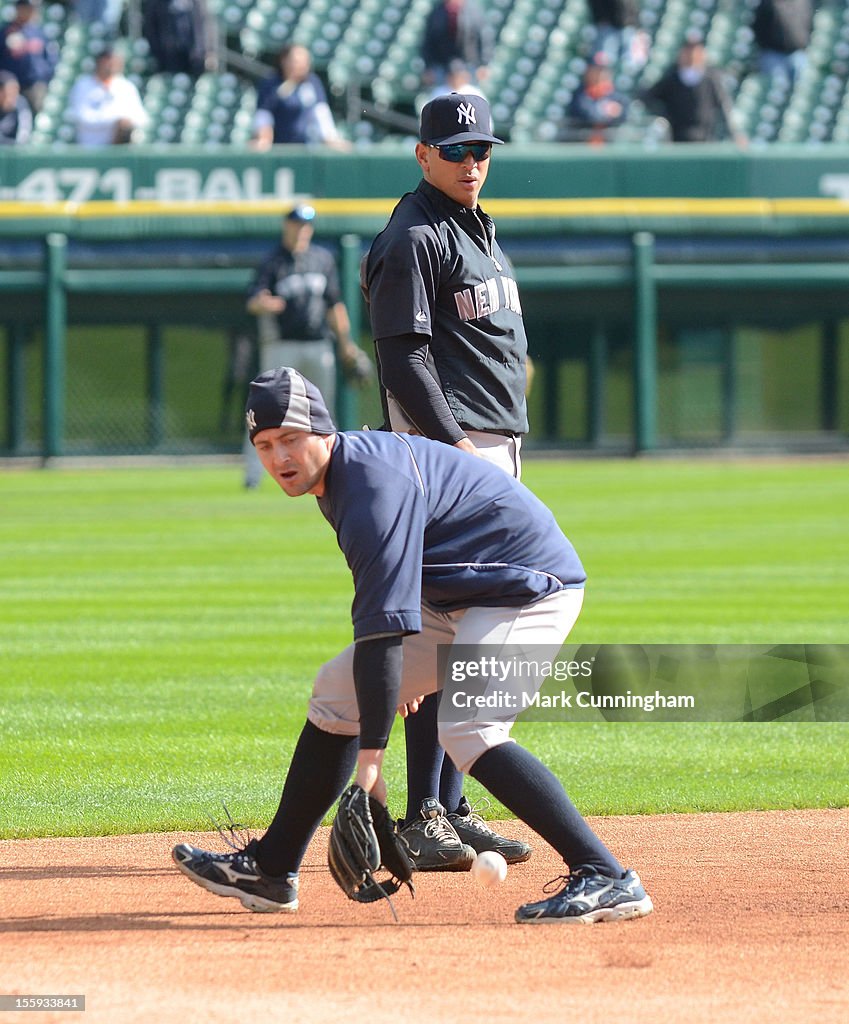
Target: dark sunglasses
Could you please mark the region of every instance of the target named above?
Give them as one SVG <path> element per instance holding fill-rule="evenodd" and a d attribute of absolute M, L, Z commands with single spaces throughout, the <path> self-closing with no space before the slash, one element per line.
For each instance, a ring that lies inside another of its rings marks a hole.
<path fill-rule="evenodd" d="M 487 143 L 457 143 L 448 145 L 434 146 L 429 147 L 438 149 L 440 158 L 450 163 L 462 163 L 468 154 L 471 154 L 475 162 L 482 162 L 490 158 L 491 145 Z"/>

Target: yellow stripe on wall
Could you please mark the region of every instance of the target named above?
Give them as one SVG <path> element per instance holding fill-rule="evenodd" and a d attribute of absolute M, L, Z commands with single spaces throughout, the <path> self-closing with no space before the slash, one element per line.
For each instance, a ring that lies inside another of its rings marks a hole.
<path fill-rule="evenodd" d="M 581 199 L 492 199 L 482 204 L 485 210 L 498 217 L 517 218 L 655 217 L 746 218 L 809 216 L 846 217 L 849 213 L 849 202 L 832 198 L 736 198 L 603 198 Z M 293 202 L 274 199 L 225 202 L 167 202 L 152 200 L 134 200 L 122 203 L 106 200 L 94 200 L 78 204 L 68 202 L 46 203 L 0 202 L 0 219 L 44 219 L 68 216 L 83 219 L 131 217 L 277 216 L 291 208 Z M 308 199 L 320 216 L 388 216 L 398 198 L 370 199 L 344 198 L 325 199 Z"/>

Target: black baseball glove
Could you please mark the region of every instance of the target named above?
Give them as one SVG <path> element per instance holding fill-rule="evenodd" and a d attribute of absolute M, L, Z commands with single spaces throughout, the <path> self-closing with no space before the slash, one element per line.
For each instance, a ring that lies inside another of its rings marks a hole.
<path fill-rule="evenodd" d="M 406 884 L 413 896 L 415 891 L 411 878 L 414 867 L 406 846 L 385 806 L 368 795 L 359 785 L 353 784 L 341 796 L 337 814 L 331 829 L 328 852 L 328 863 L 332 876 L 349 899 L 366 903 L 389 897 Z M 385 881 L 378 881 L 374 876 L 382 865 L 392 877 Z"/>

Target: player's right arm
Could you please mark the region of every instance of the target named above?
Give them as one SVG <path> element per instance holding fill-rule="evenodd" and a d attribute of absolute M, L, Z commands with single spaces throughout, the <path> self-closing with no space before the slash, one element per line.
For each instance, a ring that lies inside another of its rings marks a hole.
<path fill-rule="evenodd" d="M 358 759 L 356 782 L 377 799 L 385 804 L 386 790 L 381 771 L 384 750 L 387 746 L 401 684 L 402 660 L 402 634 L 360 639 L 354 647 L 353 672 L 360 719 L 360 748 Z"/>
<path fill-rule="evenodd" d="M 410 334 L 379 339 L 376 343 L 382 384 L 403 409 L 406 415 L 422 435 L 452 445 L 468 440 L 463 429 L 457 422 L 448 405 L 441 387 L 428 368 L 427 361 L 430 338 L 420 335 Z"/>
<path fill-rule="evenodd" d="M 278 314 L 284 311 L 286 301 L 272 291 L 277 279 L 277 265 L 275 259 L 275 254 L 269 254 L 263 261 L 258 268 L 251 286 L 246 303 L 246 309 L 249 314 L 256 316 L 267 314 Z"/>
<path fill-rule="evenodd" d="M 379 774 L 380 753 L 386 746 L 397 706 L 401 684 L 403 635 L 421 630 L 421 584 L 425 505 L 421 484 L 407 478 L 382 458 L 365 462 L 345 461 L 345 451 L 335 453 L 339 462 L 328 491 L 318 504 L 333 526 L 340 546 L 351 571 L 354 585 L 352 619 L 355 641 L 353 671 L 359 713 L 363 778 L 357 780 L 368 792 Z"/>
<path fill-rule="evenodd" d="M 419 223 L 400 231 L 381 235 L 363 265 L 362 288 L 368 303 L 378 358 L 382 386 L 398 404 L 419 434 L 473 452 L 474 448 L 450 409 L 430 358 L 431 331 L 445 255 L 444 247 L 437 231 L 427 224 Z"/>
<path fill-rule="evenodd" d="M 273 295 L 269 290 L 262 290 L 249 297 L 246 306 L 248 313 L 256 316 L 269 313 L 281 313 L 285 309 L 286 301 L 279 296 Z"/>

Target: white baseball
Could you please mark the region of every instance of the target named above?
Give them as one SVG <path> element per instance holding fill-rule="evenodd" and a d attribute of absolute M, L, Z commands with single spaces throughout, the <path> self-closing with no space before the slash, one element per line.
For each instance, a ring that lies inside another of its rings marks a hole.
<path fill-rule="evenodd" d="M 483 851 L 477 855 L 472 865 L 471 871 L 476 881 L 484 887 L 490 887 L 501 883 L 505 880 L 507 873 L 507 862 L 500 853 L 493 851 Z"/>

